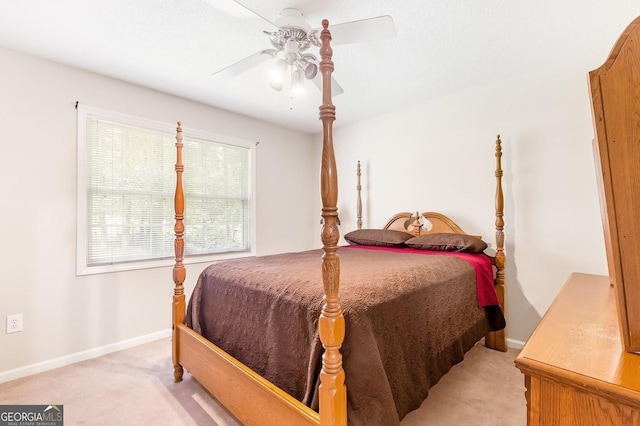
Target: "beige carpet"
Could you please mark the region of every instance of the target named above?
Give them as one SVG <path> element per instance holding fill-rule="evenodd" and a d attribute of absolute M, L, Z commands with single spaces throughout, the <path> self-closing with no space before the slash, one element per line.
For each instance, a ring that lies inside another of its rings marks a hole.
<path fill-rule="evenodd" d="M 198 383 L 186 373 L 184 382 L 174 384 L 170 339 L 155 342 L 0 385 L 0 404 L 31 404 L 64 405 L 64 425 L 210 425 L 229 426 L 238 424 Z M 410 413 L 402 422 L 402 426 L 417 425 L 492 425 L 517 426 L 526 424 L 526 407 L 522 374 L 512 363 L 518 351 L 512 349 L 505 353 L 489 350 L 478 344 L 465 356 L 465 360 L 456 366 L 431 389 L 429 396 L 420 408 Z"/>

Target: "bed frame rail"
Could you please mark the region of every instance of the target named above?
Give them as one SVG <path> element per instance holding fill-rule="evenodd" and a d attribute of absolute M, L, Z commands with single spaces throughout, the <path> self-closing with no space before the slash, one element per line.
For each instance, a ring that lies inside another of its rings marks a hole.
<path fill-rule="evenodd" d="M 216 399 L 244 425 L 252 425 L 277 424 L 301 426 L 316 425 L 320 423 L 319 414 L 256 373 L 236 359 L 183 324 L 179 324 L 175 329 L 175 336 L 180 340 L 179 358 L 181 363 Z"/>

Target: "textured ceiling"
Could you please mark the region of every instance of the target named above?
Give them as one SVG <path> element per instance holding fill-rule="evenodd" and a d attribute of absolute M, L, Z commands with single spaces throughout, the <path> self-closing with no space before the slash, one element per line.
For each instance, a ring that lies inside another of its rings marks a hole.
<path fill-rule="evenodd" d="M 425 0 L 387 1 L 381 0 L 323 1 L 299 0 L 277 1 L 239 0 L 241 4 L 273 22 L 285 7 L 298 8 L 313 27 L 318 27 L 324 17 L 334 24 L 386 15 L 393 17 L 397 33 L 396 38 L 334 47 L 335 78 L 345 91 L 335 98 L 338 126 L 450 93 L 554 64 L 584 53 L 595 45 L 610 46 L 631 19 L 628 11 L 640 8 L 632 0 L 541 0 L 537 1 L 501 0 Z M 212 73 L 271 45 L 262 31 L 274 29 L 267 23 L 229 0 L 22 0 L 0 2 L 0 46 L 70 65 L 310 133 L 320 131 L 318 120 L 319 91 L 309 81 L 304 96 L 291 100 L 286 92 L 276 92 L 269 87 L 267 77 L 269 61 L 232 79 L 217 78 Z"/>

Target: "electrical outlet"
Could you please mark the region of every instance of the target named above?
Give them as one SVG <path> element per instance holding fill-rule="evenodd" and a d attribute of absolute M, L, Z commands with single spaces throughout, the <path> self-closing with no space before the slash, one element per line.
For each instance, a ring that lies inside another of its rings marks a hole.
<path fill-rule="evenodd" d="M 23 331 L 23 314 L 17 314 L 15 315 L 11 315 L 7 316 L 6 323 L 6 334 Z"/>

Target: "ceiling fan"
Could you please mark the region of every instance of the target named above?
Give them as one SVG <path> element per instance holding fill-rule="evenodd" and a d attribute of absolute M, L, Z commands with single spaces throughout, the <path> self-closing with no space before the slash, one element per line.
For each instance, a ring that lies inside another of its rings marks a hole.
<path fill-rule="evenodd" d="M 263 31 L 268 37 L 272 48 L 263 49 L 241 60 L 214 72 L 212 75 L 229 78 L 234 77 L 268 60 L 276 59 L 270 73 L 270 84 L 273 89 L 280 91 L 284 86 L 286 79 L 290 81 L 291 94 L 293 95 L 304 90 L 304 79 L 311 80 L 320 89 L 321 81 L 318 71 L 319 60 L 316 55 L 307 51 L 312 47 L 320 47 L 319 35 L 321 28 L 312 28 L 300 10 L 293 8 L 287 8 L 281 11 L 279 17 L 272 22 L 235 0 L 204 0 L 217 8 L 233 16 L 252 14 L 260 18 L 271 27 L 272 31 Z M 396 33 L 393 20 L 389 15 L 331 25 L 332 45 L 349 44 L 395 37 Z M 343 92 L 342 87 L 332 78 L 332 95 L 336 96 Z"/>

